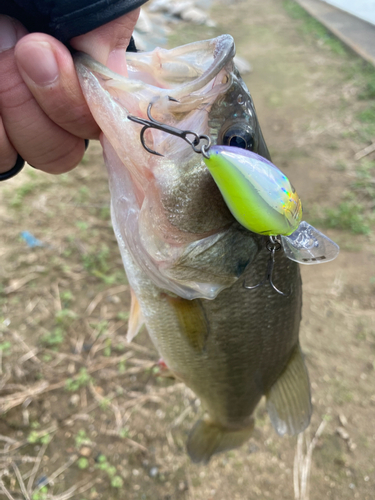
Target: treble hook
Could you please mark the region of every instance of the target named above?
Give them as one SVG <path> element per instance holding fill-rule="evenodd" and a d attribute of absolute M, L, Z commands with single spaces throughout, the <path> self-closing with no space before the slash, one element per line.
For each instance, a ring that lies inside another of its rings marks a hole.
<path fill-rule="evenodd" d="M 132 115 L 128 115 L 128 119 L 139 124 L 144 125 L 140 133 L 140 139 L 143 146 L 149 153 L 160 156 L 164 156 L 163 155 L 149 148 L 145 141 L 144 135 L 147 129 L 152 128 L 165 132 L 178 137 L 184 140 L 192 147 L 195 152 L 203 155 L 204 157 L 209 158 L 208 151 L 211 145 L 211 139 L 206 135 L 201 135 L 189 130 L 182 130 L 159 122 L 152 117 L 151 113 L 152 103 L 149 103 L 147 110 L 147 115 L 150 120 L 143 119 Z M 169 96 L 167 97 L 171 101 L 178 102 L 177 100 Z M 188 137 L 189 135 L 194 136 L 193 141 Z M 202 140 L 206 142 L 205 144 L 201 144 Z"/>
<path fill-rule="evenodd" d="M 266 244 L 267 249 L 270 253 L 270 257 L 267 263 L 266 273 L 264 278 L 261 282 L 254 286 L 248 286 L 244 281 L 243 287 L 248 290 L 253 290 L 258 288 L 264 285 L 268 281 L 273 289 L 279 294 L 285 297 L 290 297 L 290 292 L 287 294 L 281 291 L 274 285 L 272 275 L 273 277 L 273 272 L 275 261 L 275 253 L 281 249 L 281 245 L 277 238 L 273 236 L 270 236 L 267 245 Z"/>

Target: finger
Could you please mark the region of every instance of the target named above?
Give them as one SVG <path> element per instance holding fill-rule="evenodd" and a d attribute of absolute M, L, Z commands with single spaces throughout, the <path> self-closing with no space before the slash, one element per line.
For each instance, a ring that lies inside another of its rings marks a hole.
<path fill-rule="evenodd" d="M 13 168 L 16 162 L 17 158 L 17 153 L 11 144 L 6 134 L 4 126 L 0 116 L 0 173 L 6 172 Z"/>
<path fill-rule="evenodd" d="M 53 173 L 61 173 L 71 169 L 78 164 L 84 153 L 84 141 L 62 129 L 47 117 L 33 97 L 23 80 L 18 70 L 14 57 L 14 49 L 8 45 L 0 54 L 0 113 L 7 136 L 14 148 L 24 159 L 37 168 Z M 0 16 L 1 30 L 14 30 L 14 23 L 5 16 Z M 0 43 L 4 43 L 4 39 L 0 39 Z"/>
<path fill-rule="evenodd" d="M 70 42 L 75 49 L 86 53 L 90 55 L 95 59 L 108 67 L 112 70 L 127 77 L 126 58 L 126 50 L 128 46 L 141 9 L 138 8 L 84 35 L 73 38 Z"/>
<path fill-rule="evenodd" d="M 16 44 L 15 55 L 18 69 L 25 83 L 39 105 L 50 119 L 65 130 L 78 137 L 85 138 L 98 138 L 100 131 L 90 112 L 83 95 L 76 73 L 71 55 L 65 46 L 49 35 L 39 33 L 27 35 Z"/>
<path fill-rule="evenodd" d="M 21 37 L 27 34 L 27 32 L 23 26 L 17 21 L 12 19 L 7 16 L 0 16 L 0 53 L 5 51 L 13 47 Z M 8 139 L 1 116 L 0 117 L 0 173 L 6 172 L 11 169 L 15 165 L 17 158 L 17 153 Z"/>

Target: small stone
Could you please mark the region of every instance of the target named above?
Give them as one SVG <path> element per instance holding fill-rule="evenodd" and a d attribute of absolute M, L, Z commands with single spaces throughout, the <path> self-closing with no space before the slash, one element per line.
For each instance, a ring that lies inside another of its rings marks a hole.
<path fill-rule="evenodd" d="M 346 430 L 342 427 L 338 427 L 336 430 L 336 433 L 343 439 L 347 441 L 351 438 L 350 437 Z"/>
<path fill-rule="evenodd" d="M 79 405 L 80 401 L 80 396 L 77 394 L 73 394 L 70 399 L 69 402 L 70 405 L 76 407 Z"/>
<path fill-rule="evenodd" d="M 91 455 L 92 451 L 92 449 L 91 448 L 87 446 L 83 446 L 80 450 L 79 452 L 81 456 L 85 457 L 89 457 Z"/>
<path fill-rule="evenodd" d="M 158 471 L 159 472 L 157 467 L 152 467 L 149 472 L 150 477 L 154 478 L 155 477 L 158 475 Z"/>
<path fill-rule="evenodd" d="M 188 489 L 188 487 L 185 481 L 180 481 L 178 485 L 178 490 L 182 492 L 183 491 L 189 490 Z"/>
<path fill-rule="evenodd" d="M 344 414 L 340 414 L 338 418 L 339 418 L 339 421 L 342 427 L 346 427 L 346 426 L 348 422 L 346 416 Z"/>
<path fill-rule="evenodd" d="M 108 300 L 106 301 L 112 303 L 116 304 L 119 304 L 121 300 L 117 295 L 109 295 L 106 300 Z"/>
<path fill-rule="evenodd" d="M 193 7 L 192 8 L 188 8 L 180 13 L 180 17 L 185 21 L 187 22 L 191 22 L 195 24 L 204 24 L 206 23 L 208 19 L 208 15 L 203 11 L 197 8 Z"/>

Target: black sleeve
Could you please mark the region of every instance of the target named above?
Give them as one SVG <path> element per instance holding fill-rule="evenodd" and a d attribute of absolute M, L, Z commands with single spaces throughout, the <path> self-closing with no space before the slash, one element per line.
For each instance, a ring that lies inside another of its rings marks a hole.
<path fill-rule="evenodd" d="M 148 0 L 1 0 L 0 5 L 0 14 L 5 14 L 18 20 L 31 32 L 43 32 L 53 36 L 66 44 L 73 37 L 84 34 L 131 11 L 145 3 Z"/>

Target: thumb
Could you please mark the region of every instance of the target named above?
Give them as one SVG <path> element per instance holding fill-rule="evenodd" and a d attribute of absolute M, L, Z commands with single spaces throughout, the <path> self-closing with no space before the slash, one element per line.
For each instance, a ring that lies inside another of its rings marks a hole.
<path fill-rule="evenodd" d="M 127 48 L 140 12 L 140 8 L 138 8 L 86 34 L 75 37 L 70 40 L 70 44 L 75 49 L 86 53 L 112 70 L 127 77 L 126 61 L 126 57 L 125 53 Z"/>

